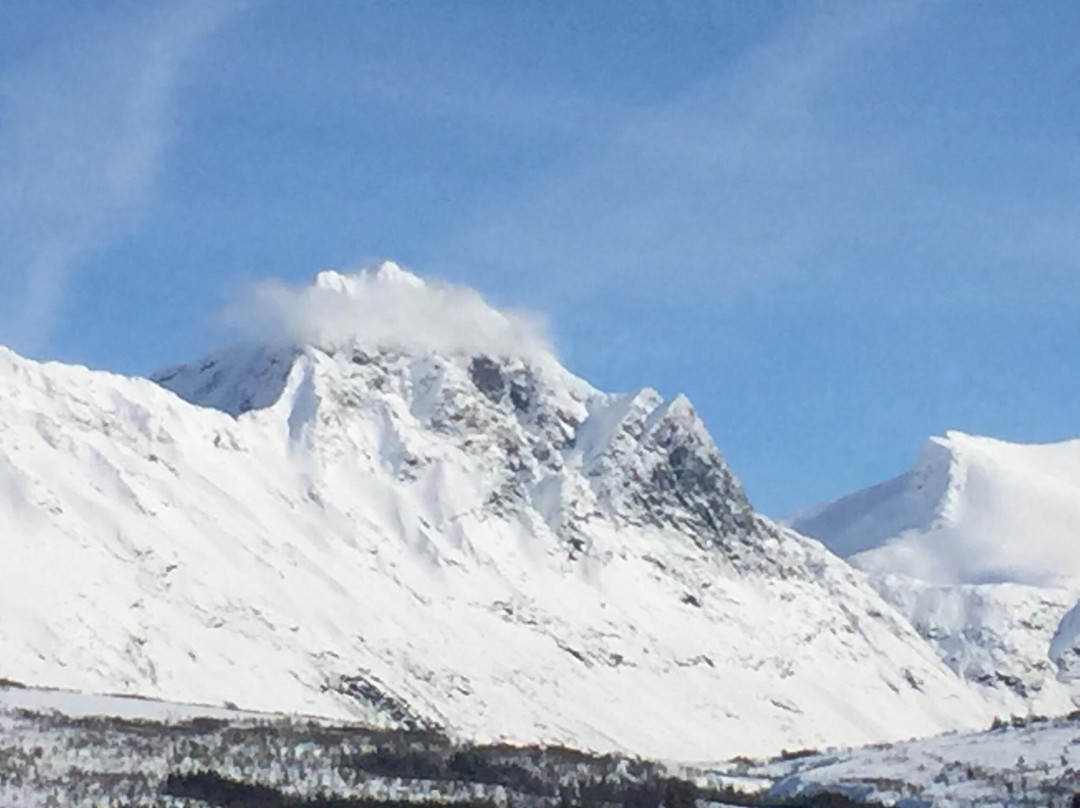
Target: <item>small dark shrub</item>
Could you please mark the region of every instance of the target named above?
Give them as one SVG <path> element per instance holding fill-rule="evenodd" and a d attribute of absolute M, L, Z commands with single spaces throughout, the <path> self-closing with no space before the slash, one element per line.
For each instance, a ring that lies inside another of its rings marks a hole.
<path fill-rule="evenodd" d="M 819 750 L 812 749 L 786 750 L 781 750 L 780 756 L 780 760 L 787 761 L 817 755 Z"/>

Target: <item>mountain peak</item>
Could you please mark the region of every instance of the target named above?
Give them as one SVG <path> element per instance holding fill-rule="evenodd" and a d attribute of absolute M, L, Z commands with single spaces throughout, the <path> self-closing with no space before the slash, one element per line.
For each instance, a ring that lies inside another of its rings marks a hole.
<path fill-rule="evenodd" d="M 421 386 L 426 389 L 433 367 L 444 369 L 434 375 L 445 381 L 447 368 L 456 367 L 455 378 L 470 380 L 477 391 L 497 403 L 503 394 L 519 398 L 528 394 L 523 379 L 545 379 L 547 387 L 579 401 L 598 392 L 566 370 L 555 357 L 539 320 L 524 312 L 493 307 L 475 290 L 434 279 L 425 279 L 389 260 L 378 265 L 352 272 L 329 269 L 318 272 L 311 283 L 294 288 L 273 280 L 252 286 L 249 295 L 234 307 L 232 320 L 246 339 L 218 350 L 199 360 L 157 371 L 150 378 L 192 403 L 224 411 L 235 417 L 250 410 L 269 409 L 289 390 L 291 377 L 307 373 L 319 376 L 321 384 L 335 397 L 354 382 L 363 365 L 378 369 L 377 378 L 368 379 L 380 394 L 393 388 L 410 400 Z"/>

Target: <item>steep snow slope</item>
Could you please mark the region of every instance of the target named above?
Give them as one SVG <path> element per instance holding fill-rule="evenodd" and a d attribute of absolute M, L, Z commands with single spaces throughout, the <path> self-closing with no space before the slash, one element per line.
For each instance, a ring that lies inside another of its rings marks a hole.
<path fill-rule="evenodd" d="M 1019 445 L 950 431 L 946 437 L 929 439 L 913 469 L 893 480 L 795 515 L 788 523 L 800 532 L 816 537 L 866 571 L 879 592 L 907 616 L 948 665 L 1012 708 L 1056 713 L 1071 709 L 1078 695 L 1075 646 L 1079 620 L 1062 620 L 1080 595 L 1080 440 L 1048 445 Z"/>
<path fill-rule="evenodd" d="M 0 350 L 0 675 L 25 683 L 410 724 L 436 723 L 468 737 L 550 741 L 672 758 L 714 758 L 803 746 L 909 737 L 950 727 L 986 725 L 992 711 L 855 572 L 820 545 L 756 515 L 688 400 L 665 403 L 651 390 L 624 397 L 600 393 L 568 372 L 531 340 L 505 340 L 507 317 L 390 268 L 359 276 L 320 275 L 317 314 L 334 300 L 336 327 L 289 341 L 232 349 L 156 376 L 158 383 L 56 364 L 39 364 Z M 465 301 L 490 350 L 418 329 L 399 339 L 394 329 L 340 329 L 349 301 L 373 294 L 383 303 L 430 294 L 419 307 L 436 320 L 438 300 Z"/>

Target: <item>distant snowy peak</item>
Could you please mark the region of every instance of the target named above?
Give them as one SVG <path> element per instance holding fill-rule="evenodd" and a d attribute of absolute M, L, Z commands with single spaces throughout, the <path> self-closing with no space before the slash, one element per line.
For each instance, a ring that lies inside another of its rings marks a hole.
<path fill-rule="evenodd" d="M 871 573 L 868 581 L 905 616 L 948 666 L 994 700 L 1014 698 L 1041 714 L 1069 711 L 1080 697 L 1080 619 L 1066 614 L 1080 596 L 1080 441 L 1041 445 L 1021 445 L 951 431 L 926 442 L 914 467 L 897 478 L 796 515 L 789 523 L 803 534 L 814 536 L 855 565 Z"/>
<path fill-rule="evenodd" d="M 961 434 L 951 431 L 945 438 L 931 437 L 925 441 L 914 466 L 904 474 L 880 484 L 854 493 L 837 500 L 798 511 L 786 522 L 801 533 L 823 540 L 837 554 L 848 557 L 873 549 L 909 531 L 922 529 L 946 522 L 956 488 L 955 481 L 963 474 L 952 448 L 952 441 Z"/>
<path fill-rule="evenodd" d="M 1022 445 L 953 431 L 927 442 L 915 466 L 900 477 L 795 515 L 789 522 L 794 529 L 819 539 L 858 566 L 870 571 L 905 575 L 938 584 L 1011 582 L 1038 585 L 1070 582 L 1080 577 L 1080 440 L 1040 445 Z"/>

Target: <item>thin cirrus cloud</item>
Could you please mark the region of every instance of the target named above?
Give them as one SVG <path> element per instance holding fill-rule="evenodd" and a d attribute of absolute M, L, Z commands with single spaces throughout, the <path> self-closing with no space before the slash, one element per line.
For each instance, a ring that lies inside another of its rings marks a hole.
<path fill-rule="evenodd" d="M 876 115 L 874 95 L 851 93 L 850 79 L 859 79 L 865 62 L 903 48 L 935 24 L 938 3 L 918 1 L 865 4 L 818 4 L 788 19 L 771 38 L 669 102 L 628 115 L 587 156 L 500 199 L 481 213 L 444 248 L 451 262 L 536 279 L 539 294 L 552 283 L 551 267 L 564 268 L 578 298 L 595 297 L 617 285 L 621 292 L 653 298 L 658 291 L 697 300 L 703 292 L 728 301 L 751 295 L 827 296 L 831 305 L 993 305 L 1027 299 L 1031 305 L 1062 302 L 1063 268 L 1048 261 L 1066 257 L 1069 241 L 1053 223 L 1066 215 L 1032 193 L 1024 197 L 998 187 L 957 157 L 976 150 L 987 163 L 1023 160 L 1022 145 L 1006 134 L 956 146 L 968 133 L 935 129 L 934 110 L 921 111 L 897 131 L 864 131 L 863 123 Z M 889 78 L 876 90 L 889 95 Z"/>
<path fill-rule="evenodd" d="M 83 260 L 132 229 L 150 206 L 171 136 L 176 91 L 186 65 L 208 39 L 240 11 L 239 3 L 181 0 L 130 14 L 99 17 L 43 55 L 27 62 L 10 64 L 0 77 L 0 172 L 6 179 L 0 191 L 0 237 L 6 246 L 0 262 L 0 341 L 27 352 L 44 351 L 63 305 L 68 282 Z"/>

